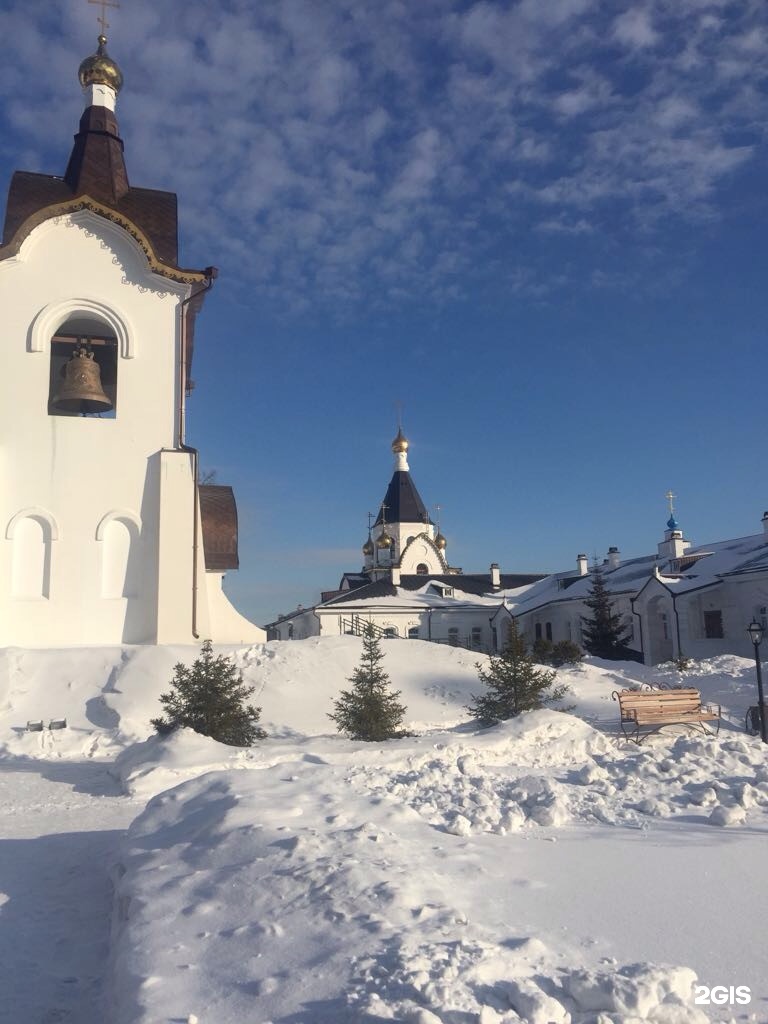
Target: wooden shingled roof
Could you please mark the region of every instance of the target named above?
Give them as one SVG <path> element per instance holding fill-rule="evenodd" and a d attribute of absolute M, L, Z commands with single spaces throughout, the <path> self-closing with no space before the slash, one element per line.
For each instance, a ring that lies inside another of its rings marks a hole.
<path fill-rule="evenodd" d="M 239 568 L 237 510 L 233 490 L 229 486 L 206 484 L 198 487 L 206 571 L 223 571 Z"/>

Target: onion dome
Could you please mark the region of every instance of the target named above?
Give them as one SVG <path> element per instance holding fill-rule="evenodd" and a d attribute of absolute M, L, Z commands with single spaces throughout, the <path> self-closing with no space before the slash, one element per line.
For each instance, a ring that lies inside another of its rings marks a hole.
<path fill-rule="evenodd" d="M 672 514 L 667 522 L 667 528 L 671 531 L 675 531 L 679 529 L 679 526 L 673 514 Z"/>
<path fill-rule="evenodd" d="M 373 556 L 374 552 L 374 545 L 370 536 L 364 544 L 362 548 L 362 552 L 364 556 L 369 557 Z"/>
<path fill-rule="evenodd" d="M 381 550 L 385 550 L 391 548 L 393 545 L 393 538 L 384 530 L 376 540 L 376 547 Z"/>
<path fill-rule="evenodd" d="M 110 87 L 115 93 L 119 92 L 123 84 L 123 77 L 119 67 L 109 56 L 106 51 L 107 38 L 101 34 L 98 38 L 98 47 L 97 52 L 83 60 L 79 68 L 78 75 L 81 86 L 85 89 L 88 85 L 101 84 Z"/>
<path fill-rule="evenodd" d="M 392 443 L 392 450 L 394 454 L 405 453 L 408 451 L 409 445 L 409 441 L 402 432 L 402 428 L 398 428 L 398 433 Z"/>
<path fill-rule="evenodd" d="M 442 551 L 446 549 L 447 545 L 447 541 L 445 537 L 442 533 L 438 533 L 435 539 L 435 544 L 438 549 Z"/>

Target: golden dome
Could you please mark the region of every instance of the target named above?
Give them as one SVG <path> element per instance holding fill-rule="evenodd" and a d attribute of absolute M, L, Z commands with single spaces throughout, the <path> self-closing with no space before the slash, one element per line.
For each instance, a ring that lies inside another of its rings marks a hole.
<path fill-rule="evenodd" d="M 364 544 L 362 548 L 363 554 L 367 557 L 372 556 L 374 552 L 374 545 L 369 535 L 368 540 Z"/>
<path fill-rule="evenodd" d="M 435 539 L 435 543 L 438 549 L 445 550 L 447 546 L 447 541 L 445 537 L 442 533 L 438 533 Z"/>
<path fill-rule="evenodd" d="M 393 544 L 393 538 L 384 530 L 376 540 L 376 547 L 382 550 L 391 548 Z"/>
<path fill-rule="evenodd" d="M 409 442 L 403 433 L 402 428 L 398 428 L 398 433 L 391 446 L 394 454 L 407 452 L 409 447 Z"/>
<path fill-rule="evenodd" d="M 109 56 L 106 51 L 107 38 L 101 34 L 98 38 L 98 48 L 97 52 L 83 60 L 79 68 L 78 75 L 81 86 L 85 88 L 92 84 L 103 84 L 113 89 L 115 93 L 119 92 L 123 84 L 123 76 L 118 66 Z"/>

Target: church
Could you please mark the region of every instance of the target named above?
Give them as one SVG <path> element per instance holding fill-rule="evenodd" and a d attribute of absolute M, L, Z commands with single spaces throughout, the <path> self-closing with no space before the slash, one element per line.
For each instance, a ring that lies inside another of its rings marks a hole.
<path fill-rule="evenodd" d="M 395 467 L 377 516 L 362 547 L 363 565 L 359 571 L 344 572 L 336 590 L 323 592 L 319 604 L 280 617 L 266 626 L 268 639 L 284 640 L 358 632 L 369 622 L 379 635 L 393 638 L 422 639 L 485 651 L 495 651 L 501 641 L 492 620 L 504 592 L 526 587 L 544 578 L 544 573 L 501 573 L 498 563 L 492 563 L 487 573 L 468 573 L 449 564 L 446 538 L 432 520 L 411 476 L 408 458 L 410 443 L 400 427 L 391 445 Z"/>
<path fill-rule="evenodd" d="M 137 643 L 249 642 L 265 639 L 264 631 L 237 613 L 221 589 L 224 572 L 238 568 L 237 511 L 232 488 L 198 483 L 199 452 L 185 441 L 185 411 L 190 392 L 196 317 L 216 277 L 216 268 L 186 269 L 178 260 L 177 196 L 173 193 L 136 187 L 130 184 L 115 109 L 124 78 L 100 35 L 97 50 L 78 69 L 86 103 L 63 176 L 16 171 L 9 187 L 0 252 L 0 301 L 4 371 L 0 383 L 0 434 L 3 444 L 0 520 L 3 535 L 0 558 L 0 644 L 27 647 Z"/>

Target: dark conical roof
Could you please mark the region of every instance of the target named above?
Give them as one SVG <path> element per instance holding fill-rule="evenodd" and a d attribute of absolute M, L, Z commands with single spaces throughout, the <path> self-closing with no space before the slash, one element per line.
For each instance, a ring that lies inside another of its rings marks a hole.
<path fill-rule="evenodd" d="M 385 517 L 387 523 L 430 523 L 429 515 L 409 472 L 397 469 L 392 476 L 385 496 L 383 500 L 384 510 L 380 509 L 375 525 L 381 525 Z"/>

